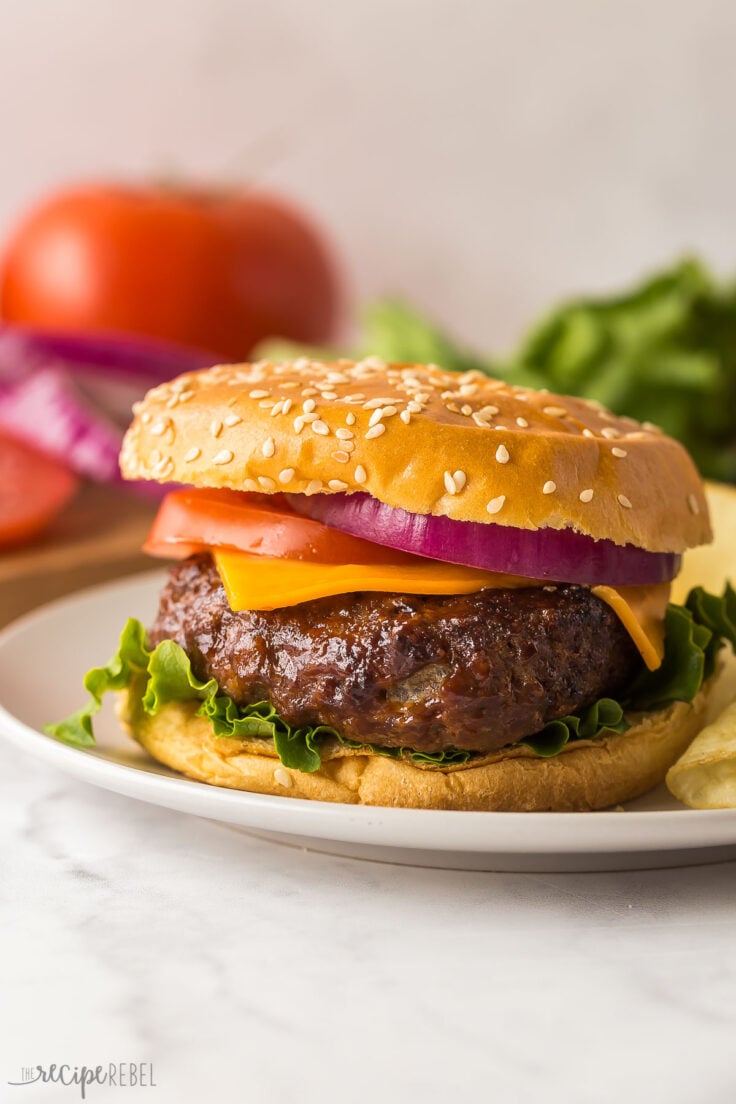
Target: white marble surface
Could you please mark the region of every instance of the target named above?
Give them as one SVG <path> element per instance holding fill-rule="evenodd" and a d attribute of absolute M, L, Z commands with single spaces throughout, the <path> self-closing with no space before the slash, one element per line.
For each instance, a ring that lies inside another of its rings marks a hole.
<path fill-rule="evenodd" d="M 77 1089 L 56 1086 L 6 1087 L 26 1064 L 153 1061 L 156 1090 L 88 1089 L 91 1102 L 144 1097 L 173 1104 L 252 1102 L 488 1100 L 569 1104 L 726 1102 L 734 1099 L 733 1037 L 736 1024 L 736 864 L 637 873 L 554 875 L 481 874 L 400 867 L 328 857 L 258 840 L 234 829 L 135 802 L 71 781 L 0 744 L 0 1099 L 15 1103 L 78 1099 Z"/>

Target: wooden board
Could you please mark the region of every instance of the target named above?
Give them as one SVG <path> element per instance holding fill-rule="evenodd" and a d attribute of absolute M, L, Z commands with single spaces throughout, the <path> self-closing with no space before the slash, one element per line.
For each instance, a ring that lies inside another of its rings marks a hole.
<path fill-rule="evenodd" d="M 0 628 L 27 611 L 51 600 L 81 588 L 143 570 L 149 570 L 157 563 L 140 551 L 156 509 L 155 502 L 120 488 L 90 484 L 83 487 L 72 502 L 47 531 L 33 543 L 14 549 L 0 552 Z"/>

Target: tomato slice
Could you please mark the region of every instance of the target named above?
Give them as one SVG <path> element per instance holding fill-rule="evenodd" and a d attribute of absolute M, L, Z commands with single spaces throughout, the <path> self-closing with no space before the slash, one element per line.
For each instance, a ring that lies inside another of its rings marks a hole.
<path fill-rule="evenodd" d="M 16 544 L 29 539 L 42 530 L 66 504 L 78 486 L 78 480 L 65 466 L 41 453 L 19 439 L 0 431 L 0 547 Z"/>
<path fill-rule="evenodd" d="M 149 554 L 166 558 L 183 559 L 196 552 L 214 548 L 233 550 L 266 557 L 332 564 L 351 563 L 409 565 L 423 560 L 410 554 L 397 551 L 342 533 L 319 522 L 296 514 L 290 509 L 281 495 L 261 496 L 223 489 L 184 489 L 171 492 L 163 501 L 144 546 Z"/>

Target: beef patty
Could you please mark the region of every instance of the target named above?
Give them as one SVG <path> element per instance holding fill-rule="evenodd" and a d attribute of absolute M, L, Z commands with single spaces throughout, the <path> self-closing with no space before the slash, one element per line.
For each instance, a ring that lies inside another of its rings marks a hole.
<path fill-rule="evenodd" d="M 289 724 L 299 727 L 323 722 L 350 739 L 382 746 L 407 746 L 433 752 L 449 748 L 489 752 L 538 732 L 547 721 L 584 708 L 603 695 L 617 696 L 641 666 L 640 656 L 614 612 L 585 588 L 569 585 L 485 591 L 459 597 L 366 593 L 329 597 L 274 611 L 231 612 L 216 569 L 209 555 L 197 555 L 172 567 L 151 633 L 154 642 L 172 638 L 188 653 L 195 673 L 201 679 L 215 678 L 223 691 L 241 705 L 268 699 Z"/>

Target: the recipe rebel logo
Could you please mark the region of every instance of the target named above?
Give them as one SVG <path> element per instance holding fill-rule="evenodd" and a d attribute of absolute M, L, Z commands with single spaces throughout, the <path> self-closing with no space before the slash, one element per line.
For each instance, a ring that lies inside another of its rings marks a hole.
<path fill-rule="evenodd" d="M 87 1090 L 93 1086 L 104 1086 L 116 1088 L 157 1088 L 152 1062 L 110 1062 L 105 1065 L 88 1066 L 84 1065 L 57 1064 L 24 1066 L 20 1071 L 20 1079 L 7 1081 L 8 1086 L 21 1087 L 33 1084 L 50 1084 L 77 1087 L 81 1100 L 87 1100 Z"/>

